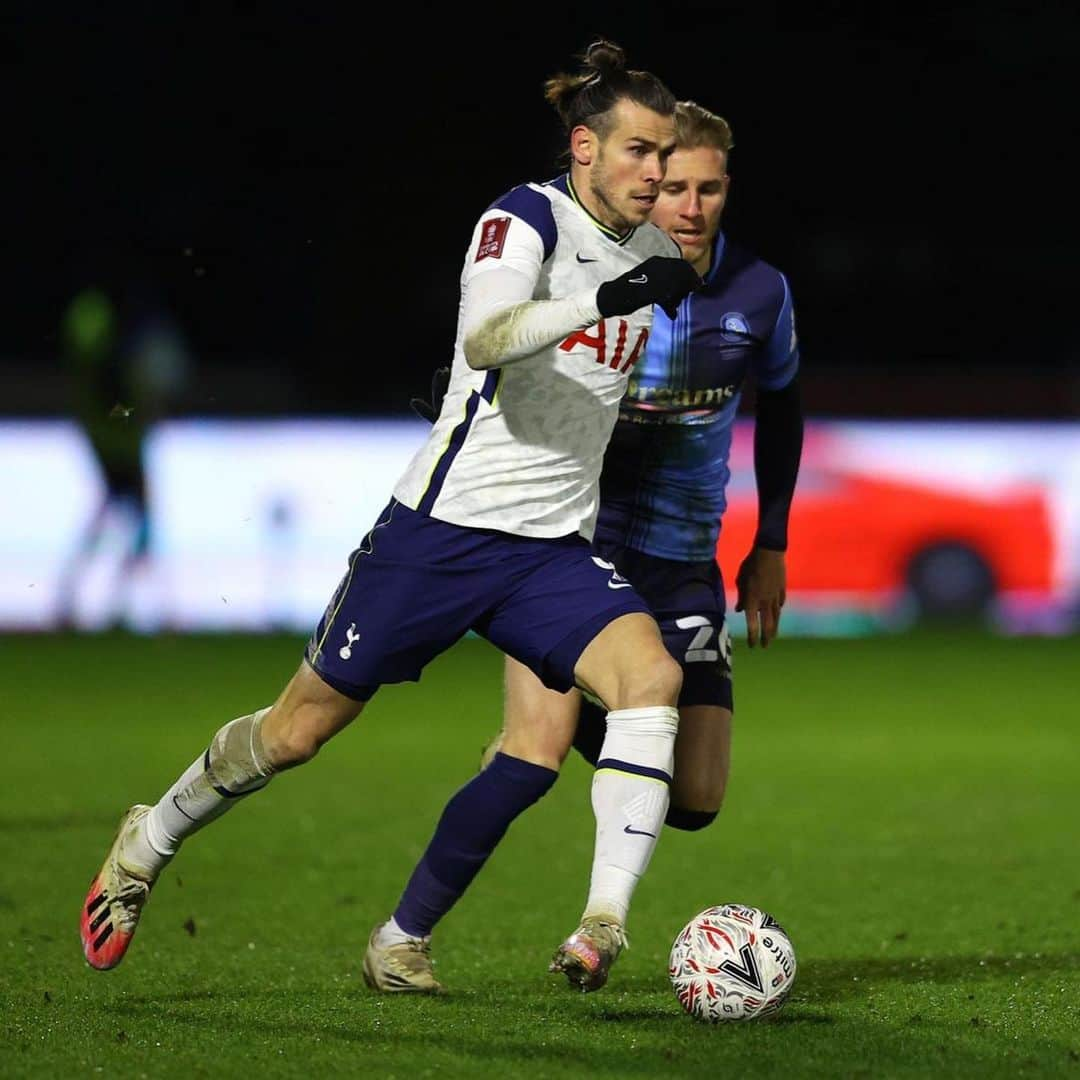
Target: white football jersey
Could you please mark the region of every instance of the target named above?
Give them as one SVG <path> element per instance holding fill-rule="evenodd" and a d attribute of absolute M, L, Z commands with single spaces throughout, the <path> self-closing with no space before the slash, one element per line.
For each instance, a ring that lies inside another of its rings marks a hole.
<path fill-rule="evenodd" d="M 478 220 L 461 275 L 461 300 L 449 389 L 429 437 L 398 482 L 393 495 L 406 506 L 454 524 L 547 539 L 577 532 L 591 540 L 598 507 L 598 478 L 630 370 L 643 357 L 653 314 L 649 305 L 628 316 L 612 316 L 506 366 L 483 371 L 470 370 L 463 353 L 470 289 L 484 274 L 513 272 L 532 281 L 531 300 L 559 299 L 589 293 L 653 255 L 679 256 L 678 246 L 658 228 L 648 223 L 620 237 L 599 223 L 578 202 L 567 175 L 546 184 L 521 184 L 496 201 Z"/>

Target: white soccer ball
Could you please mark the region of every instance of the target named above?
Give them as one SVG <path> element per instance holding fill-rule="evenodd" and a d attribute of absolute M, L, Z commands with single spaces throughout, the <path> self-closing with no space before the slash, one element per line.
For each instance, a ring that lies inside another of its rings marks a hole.
<path fill-rule="evenodd" d="M 745 905 L 730 903 L 705 909 L 688 922 L 675 939 L 670 953 L 669 974 L 676 995 L 685 1010 L 696 1019 L 713 1022 L 749 1020 L 773 1013 L 780 1008 L 790 993 L 796 975 L 796 959 L 793 945 L 784 929 L 766 911 Z"/>

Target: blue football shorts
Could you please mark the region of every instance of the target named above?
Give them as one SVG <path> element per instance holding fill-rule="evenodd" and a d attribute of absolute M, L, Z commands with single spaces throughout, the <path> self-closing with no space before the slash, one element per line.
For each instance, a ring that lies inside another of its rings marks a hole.
<path fill-rule="evenodd" d="M 450 524 L 410 509 L 393 498 L 358 548 L 350 554 L 347 569 L 306 647 L 305 659 L 326 683 L 352 699 L 366 702 L 381 684 L 418 680 L 425 665 L 471 630 L 530 668 L 548 687 L 564 693 L 574 686 L 574 666 L 587 645 L 611 620 L 632 612 L 650 613 L 646 601 L 577 534 L 547 540 Z"/>
<path fill-rule="evenodd" d="M 722 576 L 717 562 L 682 562 L 656 557 L 618 544 L 598 542 L 594 549 L 631 583 L 657 619 L 668 651 L 682 665 L 683 681 L 678 705 L 715 705 L 733 709 L 731 646 L 725 619 L 726 601 Z"/>

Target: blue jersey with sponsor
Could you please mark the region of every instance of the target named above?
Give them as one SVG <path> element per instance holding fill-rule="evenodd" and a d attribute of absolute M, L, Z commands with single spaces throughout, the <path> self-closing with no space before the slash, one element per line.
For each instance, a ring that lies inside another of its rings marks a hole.
<path fill-rule="evenodd" d="M 711 265 L 702 287 L 683 301 L 673 321 L 659 307 L 655 308 L 651 333 L 644 357 L 632 371 L 613 436 L 606 451 L 601 479 L 601 503 L 595 539 L 621 544 L 657 557 L 689 562 L 713 560 L 726 500 L 732 430 L 745 378 L 751 373 L 759 389 L 779 390 L 795 377 L 799 361 L 791 293 L 785 276 L 776 269 L 720 234 L 715 245 Z"/>

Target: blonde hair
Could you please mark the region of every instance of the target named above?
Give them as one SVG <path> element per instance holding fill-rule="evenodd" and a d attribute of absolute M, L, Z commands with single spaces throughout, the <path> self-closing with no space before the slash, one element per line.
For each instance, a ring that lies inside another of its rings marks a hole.
<path fill-rule="evenodd" d="M 692 100 L 678 102 L 675 109 L 676 141 L 678 148 L 693 149 L 704 146 L 714 148 L 729 154 L 734 145 L 731 126 L 726 119 L 706 109 Z"/>

